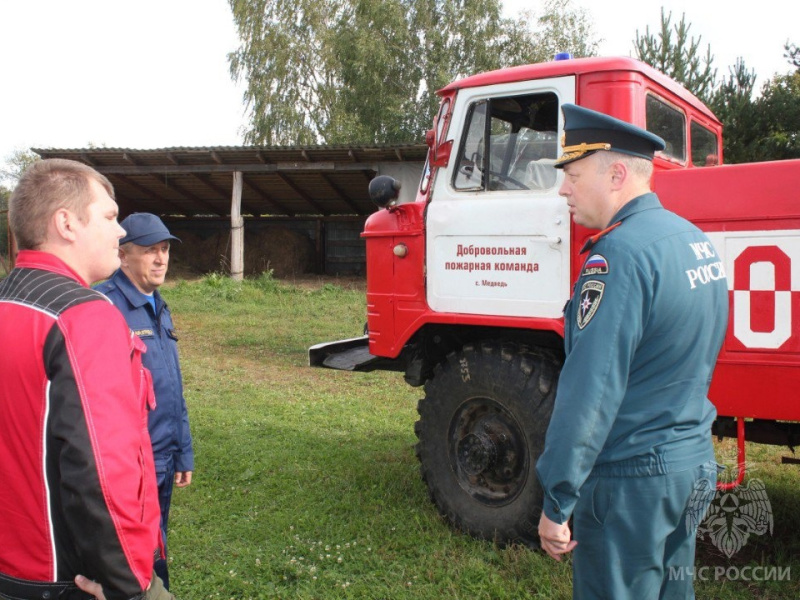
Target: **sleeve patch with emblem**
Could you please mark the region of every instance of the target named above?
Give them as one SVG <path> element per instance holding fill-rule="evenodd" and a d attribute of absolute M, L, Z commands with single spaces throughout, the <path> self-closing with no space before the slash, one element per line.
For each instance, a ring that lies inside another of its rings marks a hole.
<path fill-rule="evenodd" d="M 605 257 L 599 254 L 591 255 L 586 262 L 581 276 L 594 275 L 604 275 L 609 273 L 609 264 Z"/>
<path fill-rule="evenodd" d="M 577 324 L 579 329 L 583 329 L 586 326 L 596 313 L 600 304 L 603 294 L 605 283 L 595 280 L 585 281 L 581 288 L 579 299 L 577 306 Z"/>

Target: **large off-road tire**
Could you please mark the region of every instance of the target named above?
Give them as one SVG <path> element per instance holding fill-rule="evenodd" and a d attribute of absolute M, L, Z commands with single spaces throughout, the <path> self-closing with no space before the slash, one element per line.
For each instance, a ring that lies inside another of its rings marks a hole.
<path fill-rule="evenodd" d="M 420 418 L 415 427 L 418 440 L 416 451 L 431 498 L 441 513 L 453 526 L 473 536 L 496 541 L 502 545 L 513 543 L 538 545 L 537 529 L 542 503 L 542 493 L 535 472 L 536 462 L 543 449 L 546 430 L 551 416 L 560 364 L 557 358 L 515 345 L 485 342 L 479 345 L 469 345 L 451 354 L 435 368 L 433 376 L 425 385 L 426 397 L 417 404 Z"/>

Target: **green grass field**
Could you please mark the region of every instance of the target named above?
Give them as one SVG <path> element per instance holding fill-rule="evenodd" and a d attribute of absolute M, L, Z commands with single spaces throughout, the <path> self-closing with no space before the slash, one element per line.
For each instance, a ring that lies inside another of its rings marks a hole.
<path fill-rule="evenodd" d="M 420 479 L 414 451 L 416 403 L 423 390 L 408 387 L 398 373 L 358 374 L 308 368 L 307 348 L 314 343 L 359 335 L 366 315 L 363 284 L 288 285 L 265 277 L 238 285 L 223 277 L 211 276 L 199 281 L 170 283 L 163 291 L 179 328 L 180 348 L 196 453 L 196 471 L 192 486 L 174 492 L 170 531 L 172 588 L 179 598 L 292 599 L 571 599 L 570 561 L 558 564 L 539 552 L 517 547 L 502 549 L 455 532 L 439 517 Z M 795 466 L 780 466 L 780 457 L 790 450 L 749 445 L 752 476 L 765 483 L 774 518 L 773 534 L 751 537 L 743 549 L 728 560 L 710 541 L 701 543 L 698 555 L 698 599 L 795 599 L 800 597 L 800 499 L 800 474 Z M 757 581 L 770 572 L 753 566 L 782 568 L 784 581 Z M 735 462 L 735 444 L 719 444 L 720 460 Z"/>

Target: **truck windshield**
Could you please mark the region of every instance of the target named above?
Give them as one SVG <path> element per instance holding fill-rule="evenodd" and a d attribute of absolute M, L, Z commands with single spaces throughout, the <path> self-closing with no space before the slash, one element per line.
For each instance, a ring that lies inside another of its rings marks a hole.
<path fill-rule="evenodd" d="M 555 185 L 556 172 L 553 166 L 557 153 L 557 134 L 558 101 L 554 92 L 528 95 L 503 97 L 477 101 L 470 106 L 462 134 L 452 186 L 459 191 L 535 190 L 550 189 Z"/>

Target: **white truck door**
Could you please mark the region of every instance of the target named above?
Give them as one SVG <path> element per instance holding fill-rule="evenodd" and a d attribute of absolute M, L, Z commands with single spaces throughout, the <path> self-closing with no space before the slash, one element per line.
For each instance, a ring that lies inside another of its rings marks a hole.
<path fill-rule="evenodd" d="M 427 302 L 437 312 L 554 318 L 559 318 L 570 292 L 570 217 L 566 201 L 557 194 L 564 174 L 552 165 L 560 150 L 559 140 L 563 129 L 562 103 L 575 102 L 575 79 L 571 76 L 459 90 L 447 138 L 453 139 L 453 150 L 447 167 L 438 173 L 426 217 Z"/>

